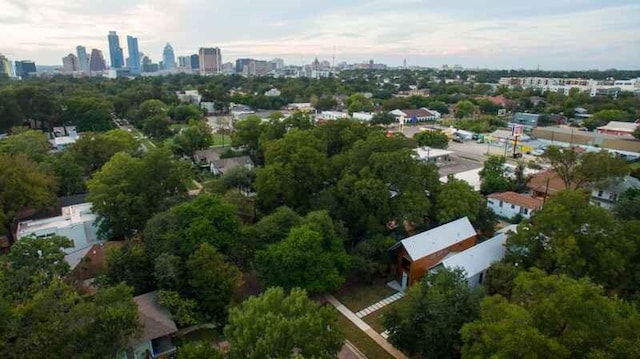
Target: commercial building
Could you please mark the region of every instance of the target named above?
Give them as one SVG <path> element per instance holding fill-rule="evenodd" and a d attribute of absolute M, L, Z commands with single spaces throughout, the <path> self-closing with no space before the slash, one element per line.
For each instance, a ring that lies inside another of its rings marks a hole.
<path fill-rule="evenodd" d="M 10 60 L 6 57 L 4 55 L 0 54 L 0 77 L 4 76 L 9 77 L 13 77 L 13 73 Z"/>
<path fill-rule="evenodd" d="M 170 70 L 174 69 L 176 64 L 175 61 L 175 56 L 174 51 L 172 47 L 168 42 L 164 47 L 163 52 L 163 65 L 165 70 Z"/>
<path fill-rule="evenodd" d="M 90 73 L 94 74 L 96 73 L 100 73 L 106 70 L 106 63 L 103 55 L 101 51 L 97 49 L 92 49 L 89 61 L 89 67 Z"/>
<path fill-rule="evenodd" d="M 194 54 L 190 56 L 190 61 L 191 69 L 199 69 L 199 56 L 198 54 Z"/>
<path fill-rule="evenodd" d="M 80 71 L 82 71 L 87 74 L 89 73 L 89 57 L 84 46 L 78 45 L 76 48 L 76 56 L 77 56 L 80 67 Z"/>
<path fill-rule="evenodd" d="M 63 66 L 63 71 L 66 73 L 72 73 L 77 71 L 81 71 L 79 60 L 77 56 L 71 53 L 66 56 L 62 58 Z"/>
<path fill-rule="evenodd" d="M 238 73 L 248 73 L 248 68 L 249 64 L 253 61 L 253 59 L 247 58 L 238 58 L 240 59 L 236 59 L 235 66 L 235 72 Z"/>
<path fill-rule="evenodd" d="M 628 160 L 640 158 L 640 141 L 630 136 L 618 136 L 604 133 L 581 131 L 575 128 L 559 127 L 538 127 L 531 130 L 531 135 L 536 138 L 540 142 L 546 145 L 554 145 L 568 147 L 579 146 L 589 151 L 599 151 L 604 149 Z"/>
<path fill-rule="evenodd" d="M 216 47 L 217 48 L 200 48 L 198 56 L 199 56 L 199 67 L 201 75 L 213 75 L 221 73 L 221 68 L 222 62 L 220 49 Z"/>
<path fill-rule="evenodd" d="M 119 37 L 115 31 L 109 31 L 108 40 L 110 56 L 110 60 L 111 68 L 122 68 L 124 65 L 124 60 L 123 51 L 119 43 Z"/>
<path fill-rule="evenodd" d="M 129 58 L 129 70 L 131 75 L 139 75 L 141 71 L 140 67 L 141 63 L 140 53 L 138 46 L 138 38 L 131 36 L 127 36 L 127 42 Z"/>
<path fill-rule="evenodd" d="M 40 238 L 50 237 L 55 235 L 68 237 L 72 242 L 72 247 L 65 249 L 65 253 L 71 253 L 99 242 L 97 234 L 96 216 L 91 209 L 91 203 L 83 203 L 81 204 L 63 207 L 61 216 L 38 220 L 34 220 L 19 222 L 16 233 L 18 240 L 27 236 L 34 236 Z"/>
<path fill-rule="evenodd" d="M 606 126 L 602 126 L 597 128 L 597 132 L 599 133 L 617 136 L 633 137 L 633 133 L 638 129 L 638 125 L 640 122 L 640 120 L 635 122 L 630 122 L 610 121 Z"/>
<path fill-rule="evenodd" d="M 177 64 L 179 68 L 183 68 L 184 69 L 189 68 L 191 67 L 190 56 L 178 56 L 177 59 Z"/>
<path fill-rule="evenodd" d="M 35 75 L 37 72 L 36 68 L 36 64 L 32 61 L 28 60 L 23 60 L 21 61 L 15 61 L 15 76 L 20 78 L 24 78 Z"/>

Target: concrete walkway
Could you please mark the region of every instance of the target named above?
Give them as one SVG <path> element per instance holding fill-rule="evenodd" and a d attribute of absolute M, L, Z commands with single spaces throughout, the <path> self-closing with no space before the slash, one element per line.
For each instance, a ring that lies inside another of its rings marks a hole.
<path fill-rule="evenodd" d="M 405 294 L 402 292 L 398 292 L 360 311 L 356 313 L 357 318 L 362 318 L 382 308 L 387 305 L 396 301 L 403 297 Z"/>
<path fill-rule="evenodd" d="M 325 297 L 329 303 L 330 303 L 343 315 L 353 323 L 392 356 L 397 359 L 409 359 L 404 354 L 394 347 L 385 339 L 366 323 L 361 319 L 357 317 L 354 313 L 341 303 L 333 296 L 328 294 Z"/>

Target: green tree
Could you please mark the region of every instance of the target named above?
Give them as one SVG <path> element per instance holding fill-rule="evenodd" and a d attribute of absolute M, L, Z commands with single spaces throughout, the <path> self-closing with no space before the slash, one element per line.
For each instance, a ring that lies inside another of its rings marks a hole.
<path fill-rule="evenodd" d="M 112 103 L 105 99 L 93 96 L 75 95 L 65 99 L 63 105 L 62 121 L 66 124 L 73 124 L 79 132 L 101 132 L 110 130 L 115 127 L 112 118 L 113 107 Z"/>
<path fill-rule="evenodd" d="M 147 117 L 144 121 L 142 125 L 142 131 L 151 138 L 157 140 L 161 141 L 171 136 L 172 132 L 170 128 L 171 122 L 169 118 L 164 115 L 154 115 L 156 116 Z"/>
<path fill-rule="evenodd" d="M 325 96 L 318 98 L 316 101 L 312 101 L 312 104 L 317 111 L 326 111 L 331 110 L 337 107 L 338 103 L 336 99 L 332 96 Z"/>
<path fill-rule="evenodd" d="M 396 122 L 396 120 L 394 116 L 387 112 L 382 112 L 380 113 L 376 113 L 372 118 L 370 122 L 371 124 L 376 125 L 383 125 L 387 126 L 391 124 Z"/>
<path fill-rule="evenodd" d="M 461 100 L 456 103 L 455 108 L 455 117 L 458 118 L 464 118 L 474 114 L 475 108 L 475 106 L 471 101 L 467 100 Z"/>
<path fill-rule="evenodd" d="M 515 188 L 513 181 L 508 176 L 505 169 L 506 159 L 504 156 L 489 156 L 489 159 L 485 160 L 483 169 L 479 173 L 481 180 L 481 185 L 480 192 L 485 195 L 498 192 L 513 191 Z"/>
<path fill-rule="evenodd" d="M 369 112 L 372 110 L 372 104 L 371 100 L 360 93 L 354 93 L 347 98 L 346 103 L 349 113 L 351 114 L 355 112 L 360 112 L 364 111 Z"/>
<path fill-rule="evenodd" d="M 55 180 L 23 154 L 12 155 L 0 153 L 0 220 L 7 234 L 11 234 L 13 225 L 17 222 L 20 211 L 27 208 L 32 209 L 42 209 L 53 203 L 55 199 Z"/>
<path fill-rule="evenodd" d="M 52 168 L 57 178 L 58 185 L 58 194 L 62 196 L 68 196 L 85 192 L 84 178 L 83 177 L 84 171 L 82 166 L 78 164 L 73 155 L 68 151 L 64 151 L 50 158 Z"/>
<path fill-rule="evenodd" d="M 125 152 L 131 154 L 135 152 L 139 145 L 131 133 L 123 130 L 116 129 L 103 133 L 85 133 L 74 143 L 70 149 L 71 153 L 79 164 L 83 167 L 86 173 L 90 173 L 101 168 L 113 155 L 119 152 Z"/>
<path fill-rule="evenodd" d="M 270 244 L 278 243 L 279 242 L 286 238 L 291 228 L 295 227 L 301 224 L 304 219 L 294 211 L 287 207 L 283 206 L 278 208 L 270 214 L 260 219 L 254 227 L 257 244 L 258 246 L 263 248 Z"/>
<path fill-rule="evenodd" d="M 184 327 L 197 324 L 198 322 L 196 312 L 197 304 L 194 300 L 182 298 L 179 293 L 174 291 L 160 290 L 158 292 L 158 302 L 169 311 L 179 327 Z"/>
<path fill-rule="evenodd" d="M 541 157 L 547 162 L 561 179 L 567 188 L 575 189 L 601 185 L 611 178 L 619 177 L 624 175 L 628 172 L 628 167 L 625 161 L 613 155 L 606 151 L 578 153 L 572 149 L 550 146 Z"/>
<path fill-rule="evenodd" d="M 457 358 L 462 345 L 462 340 L 459 332 L 463 325 L 479 316 L 481 293 L 478 289 L 471 289 L 462 270 L 440 269 L 436 272 L 429 272 L 423 279 L 409 290 L 406 299 L 384 317 L 385 325 L 389 332 L 389 338 L 393 344 L 413 355 L 430 358 Z"/>
<path fill-rule="evenodd" d="M 585 279 L 576 280 L 562 275 L 549 275 L 540 270 L 535 269 L 520 274 L 516 279 L 510 303 L 500 296 L 486 298 L 482 303 L 481 318 L 465 325 L 461 331 L 464 344 L 462 353 L 463 358 L 489 357 L 504 358 L 524 357 L 531 358 L 545 358 L 634 357 L 640 354 L 638 347 L 640 340 L 631 328 L 638 328 L 640 324 L 640 315 L 634 307 L 617 299 L 604 296 L 601 288 Z"/>
<path fill-rule="evenodd" d="M 640 139 L 640 127 L 639 127 L 634 130 L 633 135 L 636 139 Z"/>
<path fill-rule="evenodd" d="M 414 138 L 419 146 L 426 146 L 434 148 L 442 149 L 446 149 L 448 146 L 449 140 L 448 136 L 444 133 L 440 131 L 423 131 L 414 135 Z"/>
<path fill-rule="evenodd" d="M 589 130 L 593 130 L 598 127 L 606 125 L 608 122 L 615 121 L 629 122 L 635 120 L 632 114 L 626 111 L 615 109 L 606 109 L 594 113 L 592 117 L 585 121 L 585 125 Z"/>
<path fill-rule="evenodd" d="M 107 252 L 105 277 L 107 278 L 107 283 L 112 284 L 125 283 L 133 288 L 136 294 L 143 294 L 154 289 L 152 266 L 150 259 L 146 256 L 144 247 L 142 244 L 134 242 L 128 242 L 122 247 L 117 247 L 109 248 Z"/>
<path fill-rule="evenodd" d="M 254 156 L 260 151 L 261 124 L 262 122 L 258 116 L 254 115 L 250 115 L 244 120 L 238 121 L 234 126 L 234 132 L 232 136 L 232 146 L 246 146 L 250 153 Z"/>
<path fill-rule="evenodd" d="M 617 218 L 621 220 L 640 220 L 640 188 L 631 188 L 621 194 L 619 198 L 614 207 L 614 212 Z"/>
<path fill-rule="evenodd" d="M 189 258 L 187 262 L 187 267 L 189 279 L 188 283 L 190 287 L 190 297 L 194 298 L 198 304 L 200 312 L 204 314 L 205 319 L 218 323 L 225 323 L 227 316 L 227 312 L 233 296 L 236 289 L 242 285 L 242 275 L 236 266 L 226 262 L 223 255 L 218 252 L 215 247 L 204 242 Z"/>
<path fill-rule="evenodd" d="M 467 216 L 471 222 L 476 222 L 479 218 L 480 209 L 483 203 L 481 195 L 477 192 L 468 184 L 462 180 L 459 180 L 450 175 L 446 184 L 442 185 L 440 191 L 437 195 L 436 202 L 436 220 L 442 224 Z"/>
<path fill-rule="evenodd" d="M 348 259 L 341 242 L 336 243 L 335 239 L 328 243 L 319 232 L 315 230 L 309 225 L 303 225 L 292 229 L 286 238 L 280 242 L 269 246 L 266 250 L 259 251 L 256 258 L 256 265 L 261 278 L 269 286 L 280 286 L 284 288 L 301 287 L 312 293 L 320 293 L 337 289 L 344 281 L 344 272 Z"/>
<path fill-rule="evenodd" d="M 157 116 L 163 118 L 167 118 L 169 112 L 169 108 L 165 103 L 160 100 L 154 99 L 150 99 L 141 103 L 137 110 L 135 115 L 133 119 L 136 126 L 142 126 L 146 119 Z"/>
<path fill-rule="evenodd" d="M 225 328 L 225 335 L 231 344 L 230 358 L 264 358 L 268 357 L 279 358 L 301 357 L 310 358 L 335 358 L 343 344 L 344 338 L 337 325 L 336 315 L 329 307 L 322 307 L 308 298 L 305 292 L 299 289 L 293 289 L 287 297 L 281 288 L 271 288 L 258 297 L 251 297 L 240 306 L 231 310 L 228 324 Z"/>
<path fill-rule="evenodd" d="M 191 104 L 180 104 L 173 109 L 172 113 L 172 117 L 174 121 L 179 122 L 186 122 L 192 120 L 199 120 L 202 115 L 202 110 L 195 105 Z"/>
<path fill-rule="evenodd" d="M 189 120 L 188 127 L 184 128 L 178 134 L 174 136 L 174 142 L 178 153 L 193 156 L 193 153 L 197 150 L 209 147 L 213 144 L 212 131 L 206 122 L 199 120 Z"/>
<path fill-rule="evenodd" d="M 144 228 L 145 222 L 155 214 L 167 208 L 171 199 L 186 195 L 186 183 L 189 179 L 189 175 L 183 163 L 173 159 L 168 151 L 163 149 L 153 149 L 145 154 L 142 158 L 135 158 L 126 153 L 117 153 L 98 171 L 88 183 L 89 193 L 88 200 L 93 203 L 93 211 L 99 215 L 100 232 L 114 238 L 123 236 L 127 237 Z"/>
<path fill-rule="evenodd" d="M 6 139 L 0 142 L 0 151 L 12 155 L 22 154 L 26 155 L 29 159 L 35 162 L 42 162 L 51 150 L 52 146 L 47 137 L 42 131 L 31 130 L 27 130 L 13 134 Z"/>
<path fill-rule="evenodd" d="M 221 353 L 218 349 L 213 343 L 201 341 L 195 342 L 190 341 L 180 345 L 177 350 L 177 359 L 224 359 L 225 355 Z"/>
<path fill-rule="evenodd" d="M 185 265 L 183 259 L 176 255 L 166 253 L 162 253 L 155 258 L 153 275 L 157 286 L 159 288 L 170 290 L 179 291 L 185 288 L 185 279 L 186 275 L 185 270 Z"/>

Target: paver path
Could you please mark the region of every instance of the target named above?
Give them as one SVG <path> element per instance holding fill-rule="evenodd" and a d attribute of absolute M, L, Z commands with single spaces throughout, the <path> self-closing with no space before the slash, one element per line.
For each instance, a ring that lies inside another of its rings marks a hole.
<path fill-rule="evenodd" d="M 402 292 L 398 292 L 360 311 L 356 313 L 357 318 L 362 318 L 382 308 L 387 305 L 396 301 L 403 297 L 405 294 Z"/>
<path fill-rule="evenodd" d="M 326 295 L 326 300 L 330 303 L 343 315 L 353 323 L 392 356 L 397 359 L 409 359 L 404 354 L 394 347 L 385 339 L 366 323 L 362 319 L 358 318 L 355 314 L 331 295 Z"/>

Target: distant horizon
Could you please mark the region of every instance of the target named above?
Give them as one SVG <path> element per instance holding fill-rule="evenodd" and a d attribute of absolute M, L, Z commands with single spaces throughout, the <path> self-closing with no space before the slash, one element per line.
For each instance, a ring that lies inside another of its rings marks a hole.
<path fill-rule="evenodd" d="M 0 38 L 0 52 L 13 61 L 27 59 L 48 66 L 61 66 L 63 57 L 75 51 L 76 45 L 100 49 L 109 60 L 107 37 L 109 31 L 117 31 L 126 58 L 126 35 L 139 38 L 139 50 L 156 62 L 162 58 L 162 49 L 167 42 L 172 44 L 177 57 L 197 53 L 199 47 L 217 47 L 221 48 L 223 63 L 243 57 L 269 60 L 278 57 L 293 65 L 308 64 L 316 58 L 331 61 L 335 54 L 335 62 L 361 63 L 370 59 L 394 67 L 401 66 L 406 58 L 408 66 L 435 67 L 458 64 L 466 68 L 509 69 L 535 69 L 539 66 L 543 71 L 579 71 L 640 68 L 640 4 L 635 0 L 539 0 L 535 5 L 507 0 L 495 0 L 488 5 L 466 0 L 453 0 L 445 3 L 429 0 L 355 0 L 348 2 L 329 0 L 319 6 L 291 0 L 276 0 L 267 2 L 207 0 L 143 0 L 133 2 L 129 0 L 72 0 L 56 3 L 46 0 L 35 0 L 25 3 L 15 0 L 0 0 L 0 32 L 12 35 Z"/>

